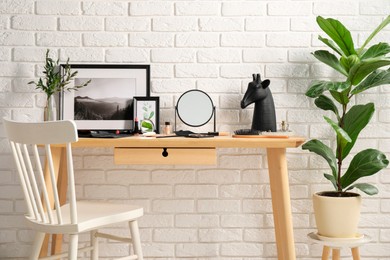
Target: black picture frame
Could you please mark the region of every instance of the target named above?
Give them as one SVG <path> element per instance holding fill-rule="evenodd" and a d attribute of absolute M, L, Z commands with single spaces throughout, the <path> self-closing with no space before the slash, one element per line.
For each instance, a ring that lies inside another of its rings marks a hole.
<path fill-rule="evenodd" d="M 70 64 L 72 72 L 76 71 L 78 72 L 73 81 L 68 86 L 77 85 L 89 79 L 93 80 L 88 86 L 81 88 L 77 91 L 64 91 L 60 93 L 60 103 L 59 107 L 60 113 L 60 119 L 69 119 L 74 120 L 77 126 L 78 130 L 128 130 L 132 129 L 134 124 L 133 117 L 134 96 L 139 96 L 150 97 L 150 65 L 124 64 Z M 65 64 L 61 64 L 61 70 L 64 70 Z"/>
<path fill-rule="evenodd" d="M 157 133 L 159 133 L 159 123 L 160 125 L 159 118 L 159 97 L 147 97 L 137 96 L 139 97 L 134 97 L 134 117 L 132 118 L 138 118 L 139 122 L 139 127 L 142 131 L 143 132 L 153 131 Z M 151 129 L 145 126 L 149 126 L 149 121 L 152 123 L 154 128 L 152 129 Z M 143 125 L 143 123 L 146 119 L 146 125 Z"/>

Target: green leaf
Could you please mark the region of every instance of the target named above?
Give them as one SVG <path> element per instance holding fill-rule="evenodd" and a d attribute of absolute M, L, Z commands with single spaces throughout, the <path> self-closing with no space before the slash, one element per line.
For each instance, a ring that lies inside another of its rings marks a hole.
<path fill-rule="evenodd" d="M 313 54 L 313 56 L 322 62 L 331 67 L 342 74 L 346 76 L 348 76 L 348 74 L 346 70 L 341 65 L 337 57 L 329 52 L 325 50 L 320 50 L 315 52 L 311 54 Z"/>
<path fill-rule="evenodd" d="M 356 188 L 362 191 L 368 195 L 373 195 L 378 194 L 378 189 L 373 185 L 366 183 L 359 183 L 361 184 L 356 184 L 349 186 L 346 190 L 346 191 L 350 190 L 354 188 Z"/>
<path fill-rule="evenodd" d="M 313 81 L 309 87 L 309 88 L 305 94 L 307 96 L 313 98 L 315 98 L 319 96 L 324 92 L 328 90 L 329 90 L 330 86 L 332 83 L 333 82 L 325 81 Z"/>
<path fill-rule="evenodd" d="M 335 113 L 338 118 L 339 118 L 339 114 L 338 109 L 332 100 L 326 96 L 322 95 L 321 95 L 317 98 L 316 98 L 314 102 L 317 107 L 326 111 L 331 111 Z"/>
<path fill-rule="evenodd" d="M 344 56 L 340 58 L 340 63 L 345 71 L 349 72 L 350 68 L 359 63 L 360 61 L 359 57 L 358 56 L 354 54 L 347 57 Z M 344 75 L 348 77 L 348 74 Z"/>
<path fill-rule="evenodd" d="M 341 145 L 341 148 L 344 149 L 345 145 L 350 142 L 352 142 L 352 140 L 348 134 L 348 133 L 343 130 L 338 124 L 329 118 L 325 116 L 324 117 L 324 118 L 332 127 L 335 131 L 337 135 L 338 141 L 338 145 Z"/>
<path fill-rule="evenodd" d="M 332 173 L 335 179 L 337 178 L 336 158 L 331 148 L 320 141 L 316 139 L 314 139 L 309 141 L 302 145 L 302 149 L 304 150 L 308 150 L 317 154 L 323 157 L 328 163 L 332 171 Z"/>
<path fill-rule="evenodd" d="M 321 41 L 337 53 L 341 56 L 343 56 L 343 55 L 342 51 L 338 48 L 334 42 L 326 38 L 324 38 L 320 36 L 318 36 L 318 39 Z"/>
<path fill-rule="evenodd" d="M 143 121 L 142 120 L 141 127 L 145 128 L 149 130 L 152 130 L 153 129 L 153 125 L 149 122 L 147 121 Z"/>
<path fill-rule="evenodd" d="M 154 111 L 151 111 L 151 112 L 148 119 L 149 119 L 153 118 L 154 114 Z"/>
<path fill-rule="evenodd" d="M 351 87 L 351 85 L 347 82 L 339 82 L 339 84 L 336 84 L 330 89 L 329 90 L 331 94 L 335 99 L 337 101 L 341 104 L 344 105 L 348 104 L 350 100 L 349 95 Z"/>
<path fill-rule="evenodd" d="M 361 53 L 364 49 L 367 44 L 374 38 L 377 33 L 378 33 L 385 27 L 390 23 L 390 14 L 378 27 L 374 30 L 366 40 L 363 45 L 359 48 L 358 53 Z"/>
<path fill-rule="evenodd" d="M 342 51 L 346 57 L 356 53 L 350 31 L 346 29 L 344 25 L 340 22 L 337 20 L 330 18 L 326 19 L 320 16 L 317 17 L 317 22 L 320 27 L 337 45 Z"/>
<path fill-rule="evenodd" d="M 337 185 L 337 184 L 336 180 L 334 176 L 329 174 L 324 174 L 324 177 L 330 181 L 333 185 L 336 191 L 338 190 Z"/>
<path fill-rule="evenodd" d="M 389 163 L 384 153 L 381 152 L 375 149 L 367 149 L 362 151 L 355 155 L 350 164 L 345 174 L 342 176 L 341 181 L 342 188 L 345 188 L 352 184 L 357 180 L 363 177 L 370 176 L 387 167 Z"/>
<path fill-rule="evenodd" d="M 348 80 L 354 85 L 356 85 L 360 83 L 365 77 L 377 69 L 384 66 L 390 65 L 390 59 L 373 58 L 371 59 L 367 59 L 362 61 L 351 68 L 349 72 L 349 76 Z"/>
<path fill-rule="evenodd" d="M 359 134 L 365 127 L 373 116 L 375 109 L 373 103 L 369 103 L 365 105 L 356 105 L 350 108 L 348 112 L 344 115 L 343 128 L 348 134 L 351 137 L 352 141 L 345 146 L 342 152 L 342 157 L 343 159 L 347 156 L 354 145 L 357 139 Z"/>
<path fill-rule="evenodd" d="M 335 83 L 331 86 L 330 90 L 339 92 L 340 93 L 344 92 L 349 89 L 350 85 L 348 82 L 332 82 Z"/>
<path fill-rule="evenodd" d="M 340 104 L 345 105 L 349 103 L 348 92 L 339 92 L 330 90 L 331 95 L 335 98 L 335 100 L 339 102 Z"/>
<path fill-rule="evenodd" d="M 379 57 L 384 56 L 389 53 L 390 53 L 390 46 L 388 43 L 384 43 L 382 42 L 372 46 L 362 54 L 361 58 L 362 60 L 371 58 L 375 58 Z"/>
<path fill-rule="evenodd" d="M 319 96 L 324 92 L 331 89 L 334 90 L 338 91 L 340 90 L 341 91 L 347 88 L 348 88 L 348 84 L 344 83 L 344 82 L 324 81 L 313 81 L 309 87 L 309 88 L 305 94 L 306 94 L 306 96 L 313 98 L 315 98 Z"/>
<path fill-rule="evenodd" d="M 377 70 L 373 72 L 363 81 L 356 87 L 351 91 L 351 94 L 355 95 L 368 89 L 371 88 L 382 85 L 389 84 L 390 84 L 390 69 L 386 70 Z"/>

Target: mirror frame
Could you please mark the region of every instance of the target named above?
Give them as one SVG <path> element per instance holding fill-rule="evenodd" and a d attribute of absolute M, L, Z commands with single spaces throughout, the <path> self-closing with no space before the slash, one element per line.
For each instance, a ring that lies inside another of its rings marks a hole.
<path fill-rule="evenodd" d="M 175 119 L 177 114 L 180 120 L 186 125 L 192 127 L 200 127 L 207 124 L 212 118 L 214 115 L 214 130 L 215 132 L 216 124 L 216 120 L 215 113 L 216 111 L 215 106 L 212 99 L 211 98 L 207 93 L 201 90 L 197 89 L 192 89 L 185 92 L 181 95 L 176 103 L 175 108 Z M 212 108 L 212 111 L 209 118 L 203 123 L 202 124 L 194 125 L 188 123 L 181 118 L 179 111 L 178 106 L 182 97 L 191 92 L 200 92 L 203 94 L 210 100 Z M 176 119 L 175 121 L 175 131 L 176 129 Z"/>

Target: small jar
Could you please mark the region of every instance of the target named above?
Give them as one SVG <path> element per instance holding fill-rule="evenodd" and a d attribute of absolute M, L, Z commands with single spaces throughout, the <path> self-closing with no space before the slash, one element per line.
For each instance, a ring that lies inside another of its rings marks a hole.
<path fill-rule="evenodd" d="M 167 135 L 172 134 L 172 129 L 170 123 L 171 122 L 165 122 L 164 126 L 163 127 L 163 134 Z"/>
<path fill-rule="evenodd" d="M 286 121 L 282 121 L 281 125 L 281 129 L 279 129 L 283 132 L 288 132 L 289 130 L 289 125 Z"/>

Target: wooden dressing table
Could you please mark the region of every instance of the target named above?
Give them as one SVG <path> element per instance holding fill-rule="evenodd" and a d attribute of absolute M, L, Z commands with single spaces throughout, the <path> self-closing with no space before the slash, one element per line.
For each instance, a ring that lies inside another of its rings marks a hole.
<path fill-rule="evenodd" d="M 164 138 L 142 137 L 115 138 L 105 139 L 82 138 L 71 146 L 75 148 L 100 147 L 111 147 L 114 151 L 114 160 L 115 164 L 152 164 L 156 165 L 163 164 L 194 164 L 203 165 L 216 164 L 217 159 L 216 154 L 216 148 L 265 148 L 267 152 L 271 193 L 278 259 L 281 260 L 296 260 L 294 243 L 289 183 L 286 156 L 286 148 L 295 148 L 299 146 L 304 142 L 304 138 L 299 137 L 279 138 L 235 138 L 228 136 L 220 136 L 222 137 L 204 138 L 190 138 L 176 137 Z M 58 187 L 60 194 L 60 200 L 63 205 L 66 201 L 67 179 L 67 172 L 65 148 L 60 146 L 52 146 L 54 166 L 57 178 Z M 61 251 L 62 236 L 53 234 L 51 253 Z M 47 255 L 49 235 L 47 236 L 41 250 L 41 255 Z M 44 174 L 48 174 L 47 169 Z"/>

